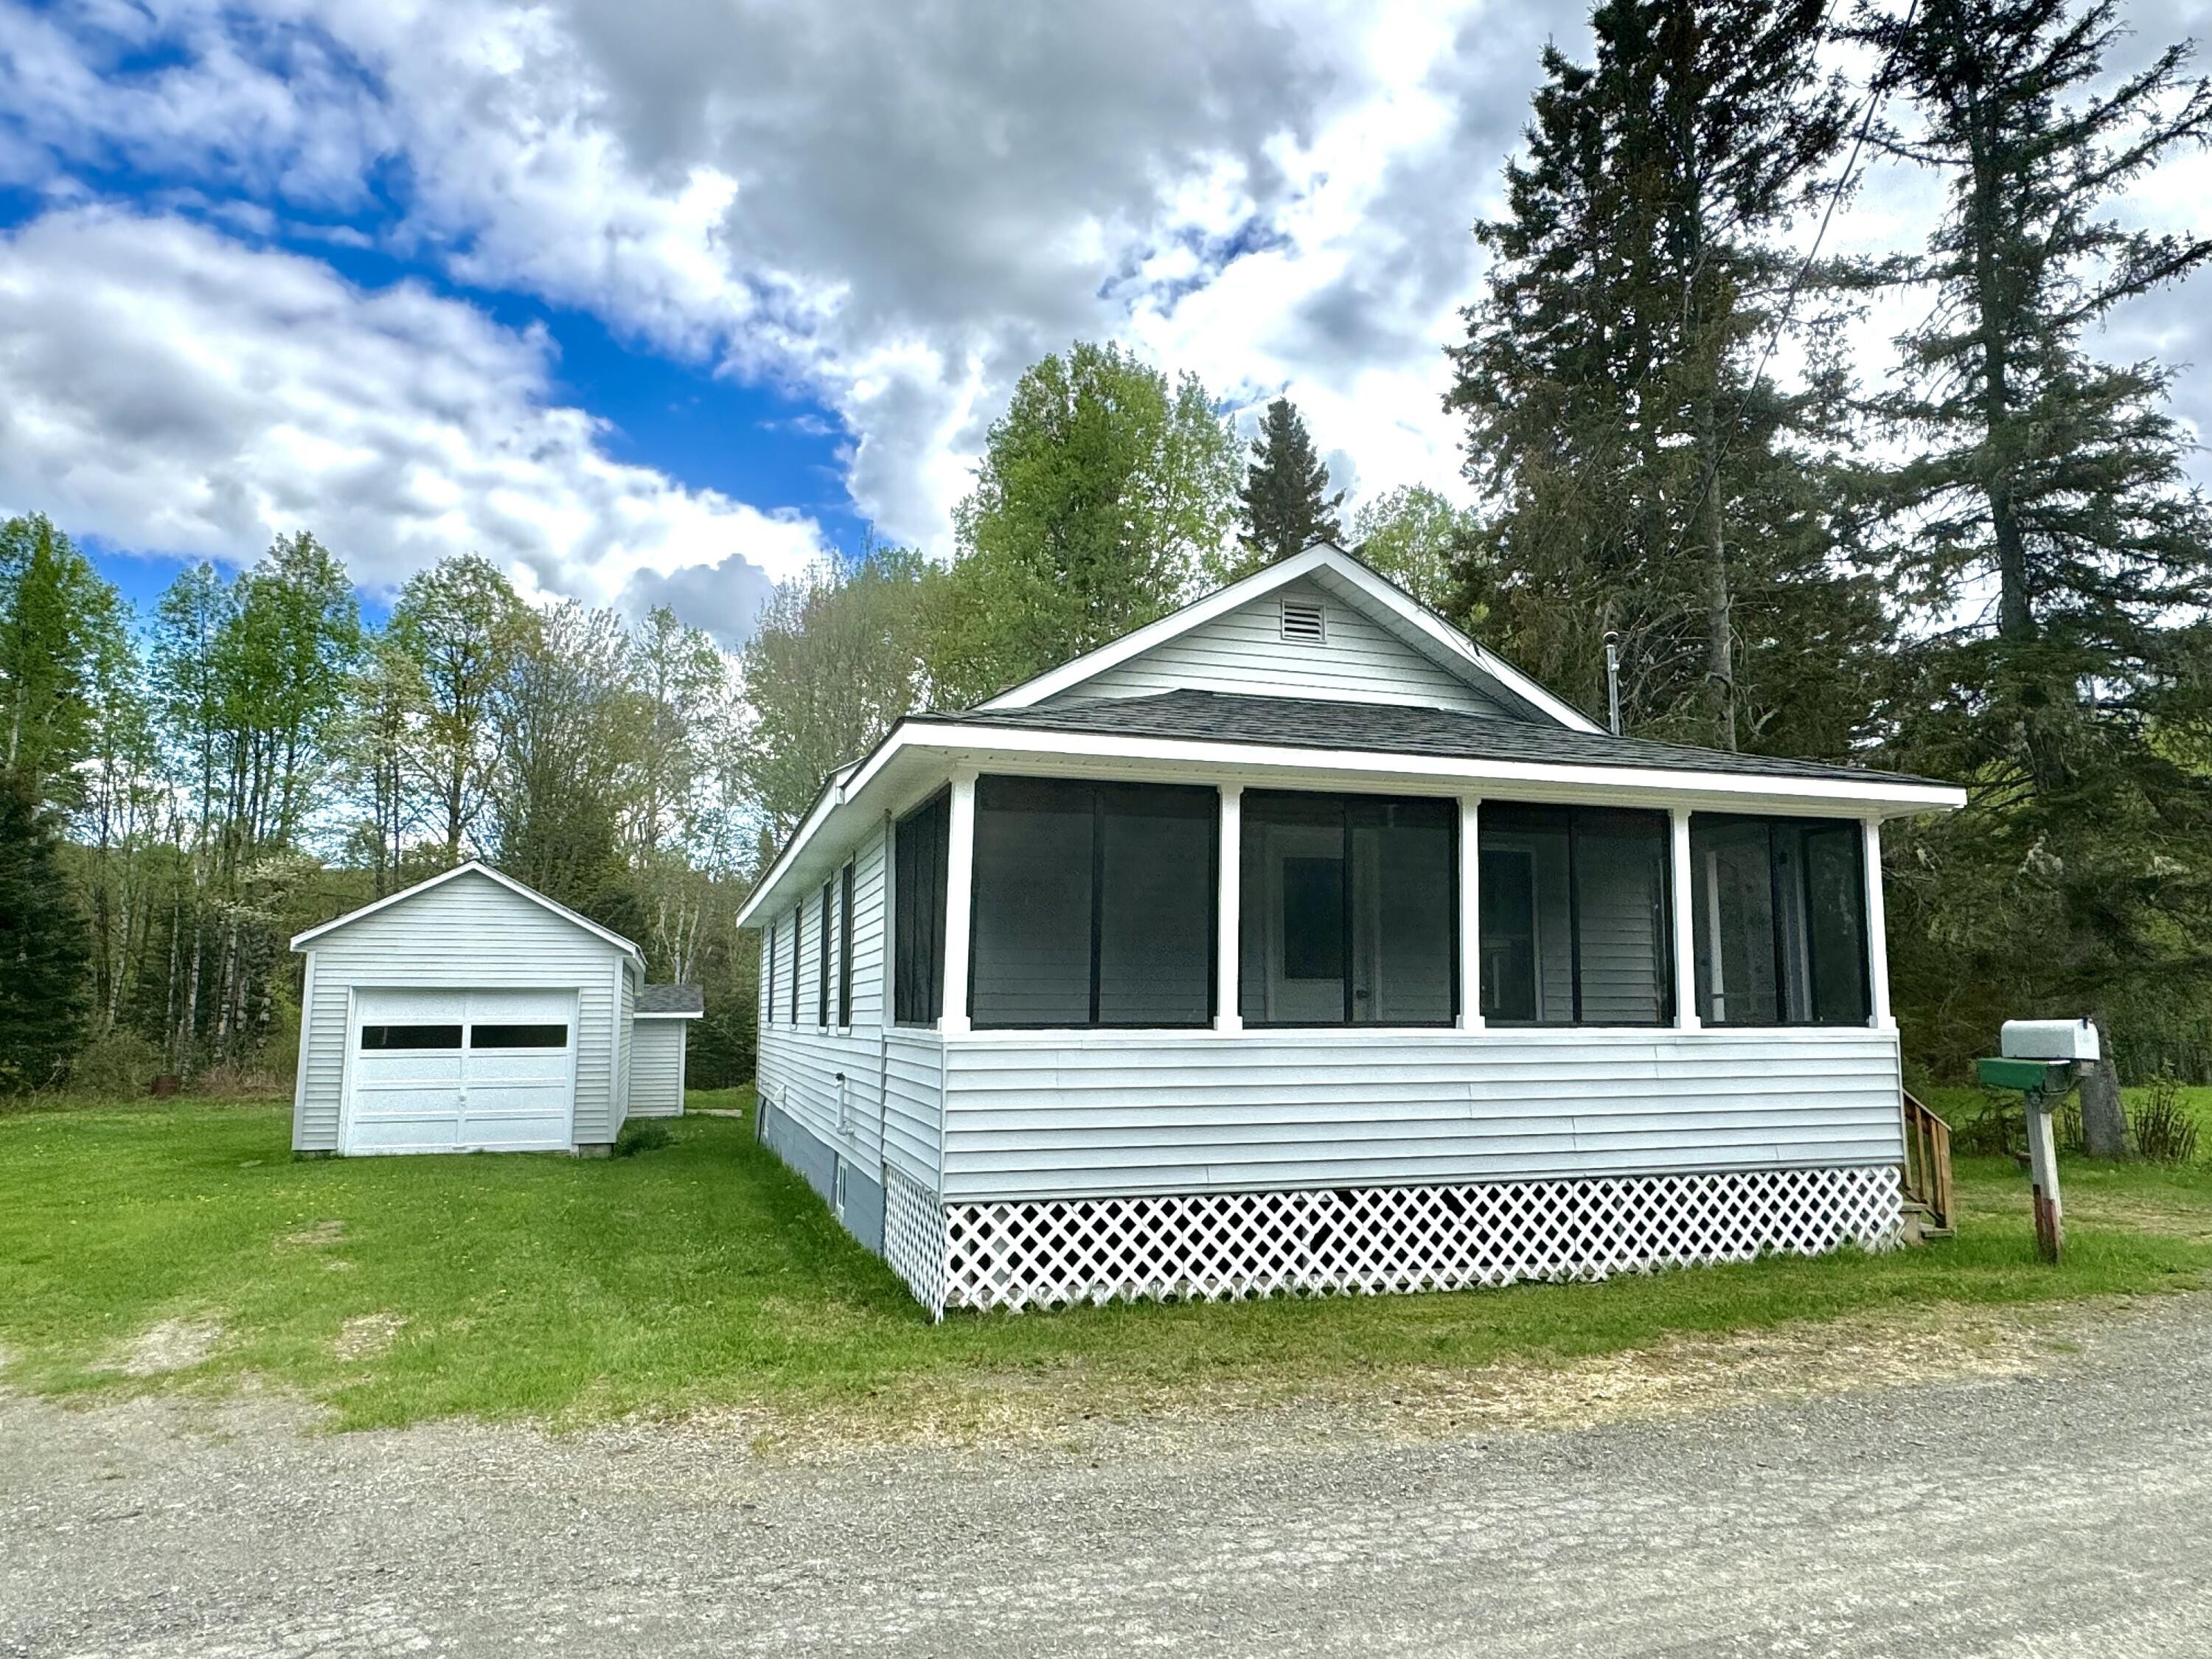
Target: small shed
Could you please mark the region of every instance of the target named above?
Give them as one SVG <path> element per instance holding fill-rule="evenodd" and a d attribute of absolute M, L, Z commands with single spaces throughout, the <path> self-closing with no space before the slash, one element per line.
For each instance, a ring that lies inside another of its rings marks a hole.
<path fill-rule="evenodd" d="M 688 1024 L 703 1017 L 703 994 L 700 986 L 671 984 L 641 987 L 635 1010 L 630 1081 L 629 1116 L 681 1116 L 684 1106 Z"/>
<path fill-rule="evenodd" d="M 479 1151 L 600 1151 L 611 1145 L 635 1105 L 642 1036 L 647 1109 L 665 1115 L 681 1110 L 684 1018 L 667 1011 L 698 996 L 695 988 L 644 986 L 642 957 L 636 945 L 483 863 L 473 860 L 296 936 L 291 947 L 306 956 L 294 1129 L 295 1150 L 355 1155 Z M 664 1011 L 640 1022 L 647 1005 Z"/>

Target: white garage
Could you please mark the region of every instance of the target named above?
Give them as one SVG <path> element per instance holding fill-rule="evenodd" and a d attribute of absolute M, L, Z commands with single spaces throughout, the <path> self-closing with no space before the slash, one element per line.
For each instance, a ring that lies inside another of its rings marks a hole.
<path fill-rule="evenodd" d="M 642 957 L 635 945 L 488 866 L 473 861 L 299 935 L 292 945 L 306 957 L 294 1139 L 297 1151 L 361 1155 L 451 1152 L 605 1151 L 629 1114 L 633 1073 L 643 1053 L 654 1110 L 672 1041 L 679 1111 L 684 1024 L 650 1020 L 649 1042 L 639 1043 L 639 1005 L 696 1004 L 694 987 L 644 987 Z"/>

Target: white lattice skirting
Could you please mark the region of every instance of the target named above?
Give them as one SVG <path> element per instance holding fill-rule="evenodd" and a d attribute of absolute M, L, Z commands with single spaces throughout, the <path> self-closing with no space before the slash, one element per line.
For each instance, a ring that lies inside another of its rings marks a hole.
<path fill-rule="evenodd" d="M 884 1256 L 933 1316 L 949 1308 L 1028 1307 L 1165 1297 L 1228 1299 L 1279 1293 L 1385 1293 L 1547 1279 L 1599 1279 L 1615 1273 L 1752 1259 L 1765 1254 L 1820 1255 L 1849 1243 L 1873 1250 L 1891 1248 L 1900 1237 L 1899 1171 L 1880 1166 L 1410 1187 L 945 1205 L 895 1171 L 887 1172 Z"/>

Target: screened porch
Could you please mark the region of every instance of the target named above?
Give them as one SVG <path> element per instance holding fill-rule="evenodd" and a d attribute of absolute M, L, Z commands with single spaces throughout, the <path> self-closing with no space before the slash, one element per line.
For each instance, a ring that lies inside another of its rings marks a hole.
<path fill-rule="evenodd" d="M 956 780 L 895 824 L 891 955 L 896 1024 L 949 1034 L 994 1031 L 1676 1030 L 1886 1026 L 1875 821 L 1443 796 L 1393 795 L 988 774 Z"/>

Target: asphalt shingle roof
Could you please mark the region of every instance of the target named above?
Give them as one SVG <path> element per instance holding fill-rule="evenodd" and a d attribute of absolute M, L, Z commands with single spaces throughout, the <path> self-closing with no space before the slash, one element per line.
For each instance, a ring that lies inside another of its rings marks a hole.
<path fill-rule="evenodd" d="M 1429 708 L 1231 694 L 1181 689 L 1145 697 L 1082 699 L 1041 706 L 921 717 L 965 724 L 1332 750 L 1352 750 L 1473 759 L 1651 769 L 1815 780 L 1867 780 L 1868 769 L 1575 731 L 1546 724 Z M 1882 774 L 1899 782 L 1929 781 L 1900 774 Z"/>
<path fill-rule="evenodd" d="M 641 985 L 636 996 L 635 1012 L 639 1014 L 675 1014 L 703 1012 L 703 991 L 699 986 L 682 984 Z"/>

